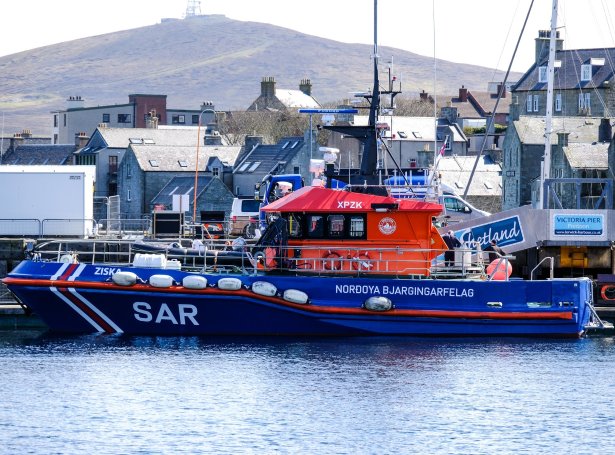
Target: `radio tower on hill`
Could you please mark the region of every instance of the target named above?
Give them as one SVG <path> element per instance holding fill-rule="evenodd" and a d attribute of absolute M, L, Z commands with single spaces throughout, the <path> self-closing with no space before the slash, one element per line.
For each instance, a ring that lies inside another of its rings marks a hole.
<path fill-rule="evenodd" d="M 201 15 L 200 2 L 201 4 L 200 0 L 188 0 L 185 14 L 185 18 Z"/>

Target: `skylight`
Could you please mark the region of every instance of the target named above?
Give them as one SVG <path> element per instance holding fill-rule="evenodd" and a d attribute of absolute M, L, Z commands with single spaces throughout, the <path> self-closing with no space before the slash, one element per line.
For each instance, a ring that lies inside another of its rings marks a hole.
<path fill-rule="evenodd" d="M 142 139 L 143 143 L 146 144 L 155 144 L 155 141 L 153 139 L 149 138 L 144 138 L 146 139 Z"/>
<path fill-rule="evenodd" d="M 252 172 L 256 170 L 261 163 L 260 161 L 253 163 L 251 167 L 249 168 L 248 172 Z"/>
<path fill-rule="evenodd" d="M 150 165 L 153 167 L 159 167 L 159 164 L 157 160 L 149 160 Z"/>
<path fill-rule="evenodd" d="M 129 143 L 132 144 L 141 144 L 143 143 L 143 139 L 141 138 L 129 138 Z"/>
<path fill-rule="evenodd" d="M 252 162 L 246 162 L 242 164 L 238 170 L 238 172 L 244 172 L 248 167 L 251 163 Z"/>
<path fill-rule="evenodd" d="M 178 160 L 179 166 L 182 167 L 187 167 L 187 162 L 184 160 Z"/>

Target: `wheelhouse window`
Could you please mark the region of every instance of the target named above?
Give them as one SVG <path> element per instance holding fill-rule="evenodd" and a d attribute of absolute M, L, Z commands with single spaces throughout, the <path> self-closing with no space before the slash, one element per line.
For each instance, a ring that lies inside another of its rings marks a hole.
<path fill-rule="evenodd" d="M 288 218 L 288 222 L 289 236 L 292 238 L 300 238 L 303 236 L 302 219 L 301 215 L 297 214 L 290 214 Z"/>
<path fill-rule="evenodd" d="M 344 236 L 345 226 L 344 220 L 344 215 L 337 214 L 335 215 L 330 215 L 327 217 L 328 231 L 328 236 L 331 238 L 341 238 Z"/>
<path fill-rule="evenodd" d="M 363 216 L 353 215 L 349 217 L 349 237 L 354 238 L 362 238 L 366 235 L 365 228 L 365 220 Z"/>
<path fill-rule="evenodd" d="M 307 233 L 309 238 L 324 238 L 324 217 L 321 215 L 309 215 L 307 222 Z"/>

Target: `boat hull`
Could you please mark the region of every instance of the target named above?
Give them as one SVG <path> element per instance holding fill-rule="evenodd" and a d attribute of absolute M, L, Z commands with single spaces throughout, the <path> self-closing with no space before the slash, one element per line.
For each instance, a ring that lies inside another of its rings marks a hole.
<path fill-rule="evenodd" d="M 254 274 L 250 275 L 203 274 L 208 283 L 205 289 L 193 289 L 182 286 L 183 277 L 195 275 L 173 270 L 24 261 L 3 281 L 20 301 L 32 309 L 53 331 L 78 333 L 89 332 L 165 335 L 400 335 L 435 336 L 439 335 L 492 336 L 504 335 L 574 337 L 581 335 L 591 315 L 592 288 L 589 279 L 490 282 L 464 280 L 357 278 Z M 372 297 L 388 298 L 394 307 L 386 312 L 365 309 L 365 302 Z M 125 286 L 115 284 L 111 277 L 119 271 L 136 273 L 138 284 Z M 172 284 L 166 287 L 148 284 L 152 275 L 170 276 Z M 240 280 L 240 289 L 224 289 L 216 284 L 222 279 Z M 256 292 L 251 289 L 254 282 L 267 282 L 276 292 Z M 305 304 L 283 297 L 291 294 L 308 296 Z"/>

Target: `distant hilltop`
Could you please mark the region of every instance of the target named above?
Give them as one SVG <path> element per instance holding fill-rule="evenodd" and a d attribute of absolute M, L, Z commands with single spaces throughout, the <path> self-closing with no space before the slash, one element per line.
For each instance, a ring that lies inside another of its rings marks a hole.
<path fill-rule="evenodd" d="M 220 110 L 245 110 L 259 94 L 261 77 L 274 76 L 280 87 L 294 87 L 298 81 L 306 78 L 312 81 L 314 98 L 323 103 L 349 98 L 351 92 L 369 90 L 372 82 L 371 65 L 372 46 L 364 44 L 348 44 L 304 34 L 287 28 L 254 22 L 233 20 L 221 15 L 200 15 L 181 20 L 164 20 L 159 24 L 60 43 L 10 55 L 0 58 L 0 70 L 4 76 L 0 80 L 0 104 L 4 113 L 4 134 L 28 128 L 34 132 L 47 134 L 51 129 L 51 111 L 65 108 L 65 99 L 77 93 L 88 99 L 88 105 L 123 103 L 128 93 L 152 93 L 167 94 L 169 106 L 195 110 L 205 100 L 211 100 Z M 380 55 L 387 60 L 392 56 L 395 63 L 394 72 L 400 81 L 405 95 L 416 95 L 423 90 L 433 93 L 433 58 L 389 47 L 379 47 Z M 484 67 L 441 61 L 437 64 L 439 93 L 452 95 L 463 85 L 471 89 L 484 90 L 493 77 L 502 78 L 503 74 Z"/>

